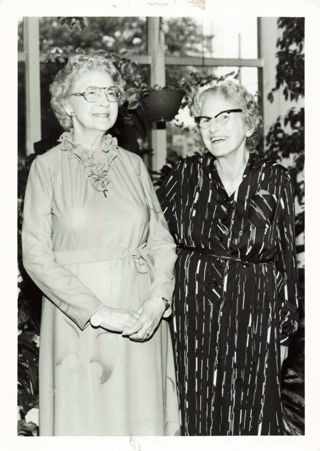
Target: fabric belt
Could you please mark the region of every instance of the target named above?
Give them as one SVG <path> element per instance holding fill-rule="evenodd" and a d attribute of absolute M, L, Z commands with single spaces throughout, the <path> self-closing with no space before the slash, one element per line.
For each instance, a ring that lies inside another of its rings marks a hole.
<path fill-rule="evenodd" d="M 188 245 L 181 244 L 177 244 L 177 249 L 180 249 L 185 250 L 190 252 L 194 252 L 210 256 L 217 259 L 233 261 L 239 262 L 243 264 L 243 265 L 268 264 L 272 264 L 276 261 L 273 259 L 262 261 L 255 262 L 253 261 L 248 261 L 241 258 L 230 256 L 232 255 L 220 255 L 215 253 L 210 249 L 206 248 L 202 248 Z"/>
<path fill-rule="evenodd" d="M 104 248 L 80 249 L 61 251 L 55 251 L 54 254 L 57 263 L 64 265 L 107 261 L 118 260 L 129 258 L 133 259 L 137 272 L 142 273 L 152 272 L 153 267 L 153 263 L 146 249 L 146 243 L 145 243 L 136 248 L 123 248 L 119 247 L 115 248 L 110 247 Z"/>

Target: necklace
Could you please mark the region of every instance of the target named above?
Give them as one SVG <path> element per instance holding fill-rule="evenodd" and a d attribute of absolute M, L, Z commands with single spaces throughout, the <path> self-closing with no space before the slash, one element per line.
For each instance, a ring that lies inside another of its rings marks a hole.
<path fill-rule="evenodd" d="M 60 147 L 62 151 L 66 151 L 69 153 L 68 158 L 71 159 L 75 159 L 84 167 L 85 173 L 89 180 L 91 185 L 96 191 L 103 192 L 104 196 L 107 197 L 107 193 L 109 189 L 110 179 L 108 175 L 112 162 L 118 155 L 117 148 L 118 150 L 118 144 L 117 139 L 108 134 L 104 135 L 102 139 L 101 147 L 95 151 L 91 151 L 80 144 L 75 145 L 72 141 L 72 136 L 71 132 L 64 132 L 60 137 L 58 141 L 61 143 Z"/>

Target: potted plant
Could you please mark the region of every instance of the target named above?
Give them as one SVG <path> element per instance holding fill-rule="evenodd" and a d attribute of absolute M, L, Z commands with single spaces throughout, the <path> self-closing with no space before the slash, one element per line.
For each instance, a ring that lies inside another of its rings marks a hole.
<path fill-rule="evenodd" d="M 178 112 L 181 105 L 182 100 L 185 95 L 185 91 L 182 89 L 174 89 L 166 87 L 161 87 L 157 85 L 152 89 L 143 93 L 142 100 L 142 104 L 149 116 L 152 121 L 158 121 L 162 122 L 167 121 L 171 121 L 175 116 Z"/>
<path fill-rule="evenodd" d="M 225 76 L 219 78 L 213 74 L 205 74 L 194 71 L 187 76 L 183 77 L 176 83 L 163 87 L 156 85 L 152 88 L 145 86 L 142 87 L 141 103 L 152 121 L 159 121 L 161 122 L 173 120 L 181 107 L 189 106 L 192 110 L 194 104 L 194 100 L 199 88 L 209 85 L 210 83 L 219 81 L 227 77 Z M 233 72 L 227 75 L 235 75 L 235 73 Z"/>

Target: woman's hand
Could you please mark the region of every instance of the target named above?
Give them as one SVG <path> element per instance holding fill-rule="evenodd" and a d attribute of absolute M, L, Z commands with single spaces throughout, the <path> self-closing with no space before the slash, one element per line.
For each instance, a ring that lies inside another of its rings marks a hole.
<path fill-rule="evenodd" d="M 127 329 L 132 327 L 136 324 L 140 317 L 140 316 L 136 311 L 125 309 L 110 308 L 104 305 L 102 305 L 96 313 L 91 317 L 90 321 L 92 326 L 97 327 L 101 327 L 110 331 L 117 332 L 122 332 Z"/>
<path fill-rule="evenodd" d="M 161 297 L 154 297 L 146 300 L 138 310 L 140 317 L 136 323 L 131 327 L 124 329 L 122 335 L 127 336 L 132 340 L 137 341 L 145 341 L 151 337 L 158 326 L 165 310 L 165 304 Z"/>

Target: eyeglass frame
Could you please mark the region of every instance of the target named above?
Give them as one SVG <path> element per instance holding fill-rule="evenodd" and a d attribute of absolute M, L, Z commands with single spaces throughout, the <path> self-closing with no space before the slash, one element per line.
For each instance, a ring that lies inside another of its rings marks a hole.
<path fill-rule="evenodd" d="M 86 91 L 75 93 L 71 93 L 70 96 L 77 96 L 82 97 L 89 103 L 93 103 L 97 101 L 97 100 L 101 98 L 102 90 L 104 90 L 104 92 L 108 101 L 108 102 L 115 103 L 120 101 L 122 96 L 122 92 L 119 86 L 115 85 L 111 85 L 113 86 L 105 87 L 93 86 L 89 86 L 84 90 Z M 100 94 L 98 98 L 97 99 L 93 101 L 89 101 L 86 96 L 89 89 L 94 89 L 92 88 L 99 89 Z M 112 88 L 116 88 L 118 90 L 118 94 L 119 98 L 116 100 L 110 100 L 108 97 L 108 93 L 107 91 Z"/>
<path fill-rule="evenodd" d="M 214 119 L 216 120 L 221 114 L 228 113 L 226 114 L 234 113 L 239 112 L 237 113 L 243 112 L 243 109 L 239 108 L 234 108 L 236 109 L 230 109 L 224 110 L 218 113 L 214 116 L 213 117 L 207 116 L 195 116 L 194 119 L 198 127 L 203 129 L 207 129 L 210 125 L 211 120 Z M 200 125 L 200 120 L 202 119 L 205 118 L 210 119 L 210 121 L 208 121 L 208 125 L 204 127 Z"/>

